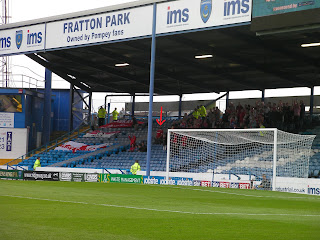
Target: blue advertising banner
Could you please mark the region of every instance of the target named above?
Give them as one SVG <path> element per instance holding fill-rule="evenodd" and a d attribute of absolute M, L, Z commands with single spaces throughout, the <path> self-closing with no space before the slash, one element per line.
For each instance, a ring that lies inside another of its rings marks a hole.
<path fill-rule="evenodd" d="M 143 181 L 144 184 L 150 184 L 173 185 L 194 186 L 193 185 L 193 179 L 191 178 L 173 177 L 169 177 L 169 179 L 167 183 L 166 177 L 155 176 L 151 176 L 147 177 L 148 176 L 144 176 Z"/>

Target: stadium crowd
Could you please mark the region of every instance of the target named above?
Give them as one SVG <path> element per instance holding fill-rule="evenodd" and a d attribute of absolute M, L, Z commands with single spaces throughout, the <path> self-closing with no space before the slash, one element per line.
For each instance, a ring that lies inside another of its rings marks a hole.
<path fill-rule="evenodd" d="M 192 128 L 196 129 L 203 128 L 248 128 L 271 127 L 277 128 L 286 131 L 295 132 L 300 130 L 304 127 L 305 111 L 305 106 L 302 100 L 299 104 L 296 100 L 291 106 L 289 103 L 284 103 L 280 100 L 278 104 L 269 102 L 266 105 L 263 101 L 258 101 L 253 105 L 246 105 L 242 106 L 240 103 L 236 106 L 231 102 L 224 113 L 221 112 L 218 107 L 208 110 L 208 112 L 204 106 L 198 106 L 191 115 L 185 114 L 181 120 L 173 122 L 172 128 Z"/>

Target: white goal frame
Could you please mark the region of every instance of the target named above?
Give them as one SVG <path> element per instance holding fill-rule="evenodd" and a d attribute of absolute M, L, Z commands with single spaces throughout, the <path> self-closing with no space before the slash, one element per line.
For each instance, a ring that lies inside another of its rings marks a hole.
<path fill-rule="evenodd" d="M 177 133 L 181 132 L 254 132 L 261 133 L 269 131 L 267 132 L 273 132 L 273 161 L 272 166 L 273 166 L 272 173 L 273 174 L 272 179 L 272 190 L 275 191 L 276 189 L 277 167 L 277 163 L 278 141 L 278 131 L 280 131 L 276 128 L 256 128 L 252 129 L 168 129 L 167 140 L 167 151 L 166 172 L 166 177 L 167 181 L 166 182 L 168 185 L 169 181 L 170 173 L 172 176 L 172 172 L 169 172 L 170 164 L 170 157 L 171 139 L 172 133 L 175 132 Z M 207 139 L 206 139 L 202 139 L 205 141 L 211 141 Z M 272 142 L 268 143 L 269 144 L 271 148 L 272 143 Z M 199 138 L 198 136 L 198 140 L 202 140 L 200 136 Z M 288 135 L 292 133 L 287 133 Z M 291 135 L 295 135 L 297 134 L 293 134 Z M 305 136 L 306 138 L 309 136 Z M 194 138 L 197 139 L 197 137 Z M 213 171 L 214 173 L 214 168 Z"/>

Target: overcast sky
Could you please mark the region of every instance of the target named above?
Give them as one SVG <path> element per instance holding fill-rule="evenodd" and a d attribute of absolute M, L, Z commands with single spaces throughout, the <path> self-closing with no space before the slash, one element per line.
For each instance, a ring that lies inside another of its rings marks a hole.
<path fill-rule="evenodd" d="M 120 4 L 124 3 L 138 1 L 136 0 L 9 0 L 11 7 L 12 21 L 10 22 L 15 22 L 34 19 L 45 17 L 52 16 L 74 12 L 92 9 L 102 7 Z"/>
<path fill-rule="evenodd" d="M 11 23 L 58 15 L 102 7 L 137 1 L 139 0 L 50 0 L 10 0 L 10 10 L 11 19 L 9 20 Z M 21 56 L 14 56 L 11 61 L 12 65 L 12 69 L 11 70 L 13 74 L 22 74 L 36 78 L 43 78 L 44 74 L 44 68 L 23 55 Z M 266 97 L 277 96 L 300 95 L 310 95 L 310 89 L 306 88 L 296 88 L 298 89 L 274 90 L 270 90 L 266 91 Z M 248 91 L 246 94 L 237 92 L 230 94 L 230 98 L 252 97 L 261 97 L 261 91 Z M 104 98 L 105 94 L 96 94 L 93 97 L 94 101 L 93 106 L 95 110 L 104 103 Z M 212 94 L 204 94 L 191 96 L 184 96 L 184 100 L 187 100 L 195 98 L 210 99 L 215 99 L 218 95 L 210 93 Z M 69 87 L 68 83 L 54 75 L 53 78 L 53 88 L 65 87 Z M 179 98 L 176 96 L 169 99 L 177 102 Z M 320 92 L 317 87 L 315 90 L 315 94 L 319 94 Z M 126 99 L 113 100 L 116 101 L 129 101 Z M 22 77 L 14 76 L 15 80 Z M 156 101 L 163 100 L 156 97 Z M 168 100 L 166 96 L 165 100 Z"/>

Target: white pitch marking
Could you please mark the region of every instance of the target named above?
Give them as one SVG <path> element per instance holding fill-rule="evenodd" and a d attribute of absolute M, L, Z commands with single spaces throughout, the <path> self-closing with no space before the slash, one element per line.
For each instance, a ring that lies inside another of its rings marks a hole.
<path fill-rule="evenodd" d="M 7 195 L 0 195 L 0 197 L 8 197 L 26 199 L 45 201 L 59 202 L 64 203 L 81 204 L 86 205 L 103 206 L 108 207 L 123 208 L 128 209 L 143 210 L 159 212 L 178 213 L 182 214 L 201 215 L 236 215 L 257 216 L 283 216 L 304 217 L 320 217 L 320 215 L 313 215 L 285 214 L 276 214 L 268 213 L 264 214 L 264 213 L 259 214 L 251 213 L 228 213 L 198 212 L 192 212 L 173 210 L 160 209 L 148 208 L 137 207 L 131 206 L 127 206 L 108 204 L 102 204 L 94 203 L 80 202 L 74 201 L 60 200 L 54 199 L 38 198 L 21 196 Z"/>
<path fill-rule="evenodd" d="M 218 193 L 234 195 L 249 197 L 264 198 L 271 198 L 288 199 L 295 199 L 310 200 L 311 198 L 299 197 L 289 197 L 273 196 L 269 196 L 253 195 L 236 193 L 219 191 L 212 190 L 206 189 L 196 189 L 185 187 L 178 187 L 170 185 L 156 185 L 148 184 L 150 185 L 145 184 L 145 186 L 163 187 L 168 187 L 172 188 L 188 190 L 195 191 L 200 191 L 207 192 Z M 320 198 L 313 198 L 311 199 L 314 200 L 320 200 Z M 309 196 L 307 195 L 306 195 L 304 196 Z"/>

